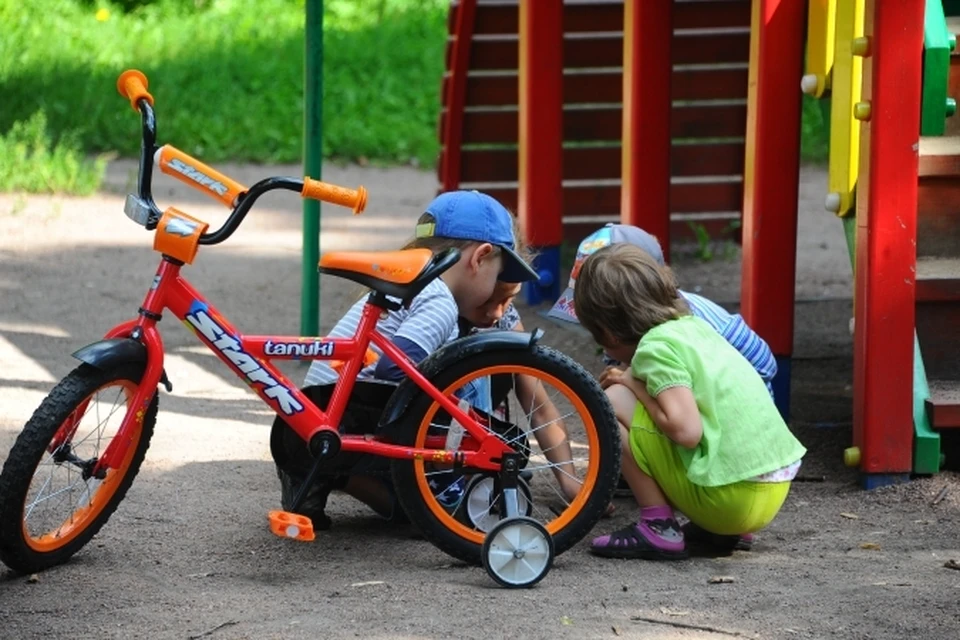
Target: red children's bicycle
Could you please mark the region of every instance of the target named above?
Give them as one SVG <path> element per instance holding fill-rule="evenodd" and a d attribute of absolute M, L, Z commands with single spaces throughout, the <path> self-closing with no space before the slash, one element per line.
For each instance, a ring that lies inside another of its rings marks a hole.
<path fill-rule="evenodd" d="M 179 319 L 305 441 L 314 460 L 305 488 L 341 453 L 365 453 L 392 459 L 390 470 L 398 500 L 412 523 L 435 545 L 459 559 L 483 565 L 494 580 L 508 587 L 532 586 L 547 574 L 555 557 L 581 540 L 607 510 L 619 475 L 620 435 L 613 412 L 597 382 L 578 364 L 555 350 L 537 344 L 542 333 L 490 331 L 459 338 L 416 366 L 376 328 L 382 312 L 408 302 L 460 258 L 456 248 L 435 254 L 423 249 L 367 253 L 326 253 L 320 261 L 320 271 L 364 284 L 371 290 L 355 336 L 346 338 L 243 335 L 181 275 L 181 267 L 192 263 L 200 245 L 217 245 L 232 236 L 261 194 L 280 188 L 362 212 L 366 199 L 365 189 L 351 190 L 307 178 L 271 177 L 246 188 L 169 145 L 157 147 L 153 103 L 144 74 L 130 69 L 118 78 L 118 90 L 142 116 L 142 142 L 137 194 L 126 197 L 125 213 L 154 234 L 154 248 L 163 258 L 135 318 L 111 329 L 102 340 L 73 353 L 82 363 L 52 389 L 16 440 L 0 473 L 0 559 L 15 571 L 34 572 L 64 562 L 83 547 L 106 522 L 126 494 L 145 456 L 157 419 L 159 384 L 172 391 L 164 366 L 164 346 L 157 325 L 166 309 Z M 362 434 L 341 434 L 338 427 L 371 344 L 399 365 L 408 376 L 394 392 L 379 424 Z M 151 184 L 154 165 L 233 209 L 221 228 L 208 234 L 208 224 L 172 207 L 161 212 L 152 199 Z M 340 360 L 340 378 L 324 411 L 269 362 L 274 359 Z M 310 519 L 294 514 L 304 489 L 287 511 L 269 512 L 270 529 L 279 536 L 304 540 L 315 539 Z M 460 390 L 485 379 L 501 389 L 484 411 L 459 401 Z M 437 499 L 435 477 L 459 473 L 468 488 L 455 506 Z"/>

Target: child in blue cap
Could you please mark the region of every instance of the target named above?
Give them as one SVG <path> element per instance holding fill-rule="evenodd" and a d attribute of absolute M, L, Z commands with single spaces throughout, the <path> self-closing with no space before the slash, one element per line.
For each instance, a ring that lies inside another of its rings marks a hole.
<path fill-rule="evenodd" d="M 498 281 L 523 282 L 539 277 L 517 252 L 512 215 L 495 198 L 477 191 L 454 191 L 441 194 L 430 203 L 416 225 L 415 238 L 403 248 L 427 248 L 436 253 L 454 247 L 462 252 L 459 262 L 428 285 L 406 307 L 385 312 L 376 329 L 392 341 L 416 364 L 459 335 L 458 322 L 460 310 L 481 307 L 491 296 Z M 330 490 L 340 489 L 365 503 L 382 516 L 392 520 L 402 517 L 387 477 L 388 460 L 369 455 L 341 454 L 337 461 L 338 474 L 326 476 L 309 489 L 297 512 L 311 518 L 315 529 L 328 529 L 332 523 L 324 511 Z M 369 433 L 377 424 L 390 396 L 405 374 L 398 366 L 371 344 L 378 358 L 361 370 L 339 429 L 346 433 Z M 281 504 L 288 510 L 312 463 L 304 442 L 278 417 L 271 434 L 271 448 L 281 482 Z M 306 376 L 304 393 L 324 409 L 340 376 L 328 361 L 314 360 Z M 358 300 L 327 334 L 330 338 L 347 338 L 355 334 L 366 299 Z M 439 502 L 455 504 L 462 495 L 462 481 L 453 475 L 445 486 L 434 487 Z"/>

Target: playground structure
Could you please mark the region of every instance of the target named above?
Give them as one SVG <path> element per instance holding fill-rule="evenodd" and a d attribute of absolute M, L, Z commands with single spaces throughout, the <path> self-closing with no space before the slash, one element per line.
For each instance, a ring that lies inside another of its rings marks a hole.
<path fill-rule="evenodd" d="M 696 223 L 714 234 L 741 227 L 743 251 L 741 314 L 770 345 L 780 366 L 774 389 L 778 408 L 788 416 L 794 308 L 795 273 L 801 89 L 816 98 L 830 97 L 830 175 L 825 207 L 843 220 L 855 274 L 854 430 L 844 461 L 859 468 L 866 488 L 940 471 L 940 434 L 960 425 L 960 219 L 960 122 L 950 121 L 960 76 L 953 38 L 960 3 L 944 0 L 889 2 L 874 0 L 578 0 L 562 3 L 495 0 L 459 0 L 451 3 L 440 135 L 443 150 L 438 172 L 440 190 L 478 187 L 518 210 L 529 242 L 540 250 L 541 286 L 526 288 L 530 303 L 555 299 L 560 287 L 560 248 L 605 222 L 621 221 L 643 227 L 661 239 L 668 260 L 670 241 Z"/>

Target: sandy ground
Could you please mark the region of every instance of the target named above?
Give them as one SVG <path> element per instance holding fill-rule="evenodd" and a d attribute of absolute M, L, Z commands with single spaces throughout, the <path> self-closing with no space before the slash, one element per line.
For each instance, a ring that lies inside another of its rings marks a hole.
<path fill-rule="evenodd" d="M 336 527 L 308 545 L 278 539 L 267 530 L 265 514 L 280 502 L 266 437 L 271 418 L 263 405 L 174 321 L 161 323 L 174 393 L 162 393 L 156 434 L 138 479 L 109 523 L 69 564 L 41 573 L 35 581 L 0 570 L 0 638 L 315 638 L 549 637 L 554 638 L 956 638 L 959 621 L 960 572 L 943 568 L 947 559 L 960 559 L 960 478 L 950 473 L 864 494 L 840 459 L 851 429 L 850 269 L 839 222 L 821 209 L 826 175 L 806 168 L 802 175 L 792 427 L 811 452 L 784 509 L 752 551 L 720 559 L 698 558 L 671 564 L 596 559 L 587 553 L 585 542 L 559 558 L 547 579 L 532 591 L 498 590 L 481 569 L 459 564 L 406 529 L 385 530 L 375 516 L 346 498 L 333 497 L 329 510 Z M 53 384 L 75 365 L 69 354 L 135 313 L 157 265 L 150 235 L 123 217 L 122 202 L 136 171 L 129 162 L 113 163 L 104 193 L 85 199 L 0 194 L 0 463 L 26 420 Z M 297 334 L 299 330 L 301 207 L 296 195 L 269 195 L 228 244 L 204 249 L 187 275 L 242 332 Z M 371 191 L 368 211 L 359 218 L 330 206 L 323 209 L 323 250 L 392 248 L 400 245 L 435 187 L 433 175 L 412 169 L 329 168 L 324 178 L 347 185 L 365 184 Z M 734 308 L 739 294 L 739 256 L 734 249 L 710 263 L 685 260 L 676 266 L 682 285 Z M 546 340 L 598 371 L 593 349 L 577 333 L 543 320 L 537 309 L 523 308 L 524 323 L 547 329 Z M 163 178 L 156 188 L 157 198 L 217 224 L 225 210 Z M 328 328 L 355 295 L 354 285 L 326 278 L 321 281 L 322 328 Z M 265 175 L 299 175 L 299 167 L 224 167 L 227 172 L 248 184 Z M 630 501 L 622 500 L 615 519 L 600 522 L 598 533 L 617 528 L 633 516 Z M 306 370 L 293 364 L 283 369 L 299 381 Z M 713 576 L 732 576 L 733 583 L 710 584 Z"/>

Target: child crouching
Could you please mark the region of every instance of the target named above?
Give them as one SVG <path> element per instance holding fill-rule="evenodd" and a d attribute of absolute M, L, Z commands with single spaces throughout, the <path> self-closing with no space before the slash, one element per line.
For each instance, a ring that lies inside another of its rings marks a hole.
<path fill-rule="evenodd" d="M 593 540 L 590 550 L 600 556 L 654 559 L 679 559 L 687 556 L 684 535 L 674 516 L 674 507 L 684 513 L 696 527 L 715 536 L 729 537 L 732 545 L 741 535 L 765 528 L 779 512 L 806 451 L 784 423 L 756 369 L 704 321 L 691 315 L 668 267 L 658 265 L 648 253 L 626 243 L 604 247 L 586 259 L 577 278 L 574 300 L 577 318 L 612 359 L 631 364 L 628 371 L 609 370 L 600 378 L 622 427 L 622 473 L 640 508 L 639 522 Z"/>

